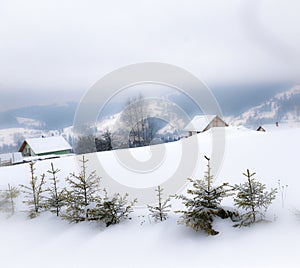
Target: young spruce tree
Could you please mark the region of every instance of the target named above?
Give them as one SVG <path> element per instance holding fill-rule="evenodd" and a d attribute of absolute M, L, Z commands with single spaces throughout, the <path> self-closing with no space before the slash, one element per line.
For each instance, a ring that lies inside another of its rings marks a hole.
<path fill-rule="evenodd" d="M 14 187 L 9 184 L 8 183 L 8 188 L 5 190 L 0 192 L 0 211 L 2 210 L 10 214 L 10 216 L 14 215 L 15 211 L 15 203 L 14 199 L 18 197 L 20 192 L 19 191 L 17 187 Z"/>
<path fill-rule="evenodd" d="M 150 216 L 156 221 L 163 221 L 167 219 L 168 217 L 168 213 L 170 210 L 171 206 L 170 202 L 170 198 L 167 198 L 167 199 L 163 201 L 162 195 L 163 189 L 159 185 L 155 191 L 157 192 L 158 204 L 155 206 L 148 205 L 148 208 L 150 212 Z"/>
<path fill-rule="evenodd" d="M 72 173 L 66 180 L 69 183 L 70 189 L 66 191 L 66 211 L 63 217 L 70 222 L 78 222 L 85 221 L 89 220 L 90 216 L 90 206 L 100 202 L 100 198 L 98 194 L 99 190 L 100 181 L 100 177 L 97 176 L 96 171 L 93 171 L 90 173 L 87 172 L 87 163 L 89 160 L 83 155 L 80 161 L 82 163 L 81 170 L 79 174 Z"/>
<path fill-rule="evenodd" d="M 187 210 L 179 211 L 174 211 L 177 213 L 182 213 L 178 223 L 183 224 L 194 229 L 196 231 L 203 230 L 209 235 L 217 235 L 219 232 L 213 229 L 213 221 L 215 217 L 219 217 L 223 219 L 230 217 L 233 221 L 239 216 L 236 212 L 224 209 L 220 204 L 221 204 L 222 199 L 231 195 L 231 188 L 228 183 L 224 183 L 218 186 L 213 186 L 213 177 L 211 174 L 210 159 L 205 156 L 205 158 L 208 162 L 207 166 L 207 170 L 205 173 L 204 179 L 187 179 L 192 183 L 193 187 L 192 189 L 188 189 L 187 193 L 193 197 L 190 198 L 184 195 L 174 196 L 178 199 L 181 199 Z"/>
<path fill-rule="evenodd" d="M 242 174 L 248 179 L 245 183 L 234 186 L 235 191 L 237 191 L 236 197 L 234 199 L 235 205 L 239 208 L 245 209 L 247 212 L 241 215 L 241 222 L 234 227 L 248 226 L 256 222 L 261 221 L 264 219 L 266 211 L 268 207 L 276 197 L 277 189 L 273 189 L 269 192 L 265 191 L 266 185 L 259 182 L 254 179 L 254 175 L 257 173 L 250 173 L 248 168 L 246 172 Z"/>
<path fill-rule="evenodd" d="M 59 169 L 55 169 L 53 163 L 51 163 L 51 169 L 47 171 L 51 176 L 50 181 L 51 181 L 51 185 L 48 189 L 47 191 L 49 192 L 49 197 L 47 197 L 47 207 L 51 212 L 56 214 L 57 218 L 60 214 L 61 208 L 65 205 L 65 201 L 66 197 L 65 192 L 67 191 L 64 189 L 60 190 L 59 187 L 59 180 L 57 176 L 57 175 L 60 171 Z"/>
<path fill-rule="evenodd" d="M 119 194 L 115 194 L 111 197 L 109 197 L 106 189 L 104 189 L 104 196 L 96 205 L 96 207 L 90 210 L 91 220 L 94 220 L 105 223 L 107 228 L 111 225 L 117 224 L 124 220 L 128 219 L 129 215 L 133 212 L 133 208 L 132 208 L 137 201 L 137 199 L 133 200 L 128 205 L 128 199 L 127 201 L 128 193 L 123 196 Z"/>
<path fill-rule="evenodd" d="M 22 202 L 26 204 L 29 206 L 29 215 L 27 215 L 31 218 L 34 218 L 38 216 L 41 211 L 46 208 L 46 205 L 44 193 L 47 191 L 44 189 L 45 183 L 45 174 L 42 174 L 40 180 L 35 174 L 35 166 L 34 168 L 35 163 L 33 162 L 29 162 L 30 168 L 30 174 L 31 172 L 30 184 L 29 186 L 25 185 L 20 185 L 23 190 L 21 191 L 26 194 L 25 199 L 26 197 L 26 200 Z"/>

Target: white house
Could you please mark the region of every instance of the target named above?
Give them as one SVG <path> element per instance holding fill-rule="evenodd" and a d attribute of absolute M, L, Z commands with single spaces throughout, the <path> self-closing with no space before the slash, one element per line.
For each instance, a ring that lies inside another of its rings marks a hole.
<path fill-rule="evenodd" d="M 52 137 L 48 137 L 38 138 L 26 139 L 21 146 L 19 150 L 19 152 L 21 152 L 24 157 L 31 156 L 57 155 L 69 154 L 72 150 L 72 148 L 68 142 L 61 136 L 56 136 Z"/>
<path fill-rule="evenodd" d="M 183 130 L 182 133 L 184 137 L 188 137 L 202 132 L 206 131 L 211 128 L 216 127 L 226 127 L 229 125 L 218 116 L 216 115 L 196 115 L 192 120 Z"/>

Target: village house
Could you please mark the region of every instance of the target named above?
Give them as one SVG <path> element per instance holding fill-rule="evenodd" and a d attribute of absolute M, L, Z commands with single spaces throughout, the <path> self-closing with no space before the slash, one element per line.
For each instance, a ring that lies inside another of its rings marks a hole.
<path fill-rule="evenodd" d="M 72 152 L 72 148 L 68 142 L 61 136 L 56 136 L 52 137 L 46 137 L 38 138 L 26 139 L 22 144 L 19 150 L 22 153 L 23 157 L 34 156 L 56 155 L 61 155 L 68 154 Z"/>
<path fill-rule="evenodd" d="M 208 130 L 214 127 L 228 127 L 228 124 L 219 117 L 220 116 L 214 115 L 199 115 L 194 117 L 190 123 L 183 129 L 182 134 L 183 137 L 188 137 Z"/>

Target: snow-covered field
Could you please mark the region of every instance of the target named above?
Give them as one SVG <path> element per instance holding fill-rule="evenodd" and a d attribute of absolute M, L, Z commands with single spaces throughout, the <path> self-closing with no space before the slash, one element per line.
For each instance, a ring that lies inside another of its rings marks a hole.
<path fill-rule="evenodd" d="M 171 213 L 169 219 L 162 223 L 155 223 L 149 218 L 145 209 L 136 208 L 131 220 L 116 226 L 105 228 L 95 223 L 83 223 L 72 225 L 48 214 L 32 220 L 27 219 L 25 214 L 20 211 L 7 220 L 5 214 L 0 214 L 0 267 L 65 267 L 85 267 L 89 266 L 121 268 L 148 267 L 283 267 L 299 267 L 300 220 L 293 213 L 295 209 L 300 209 L 300 181 L 299 174 L 300 128 L 290 128 L 264 133 L 249 131 L 243 128 L 227 128 L 226 133 L 226 152 L 222 168 L 215 182 L 239 183 L 244 181 L 242 174 L 247 168 L 257 173 L 256 178 L 271 188 L 278 187 L 278 179 L 283 186 L 288 185 L 281 198 L 280 192 L 268 211 L 268 218 L 274 222 L 257 224 L 249 228 L 233 228 L 229 220 L 217 221 L 214 227 L 221 233 L 213 237 L 208 237 L 202 232 L 196 232 L 182 225 L 177 225 L 178 215 Z M 8 182 L 15 186 L 29 181 L 29 168 L 27 164 L 0 168 L 0 188 L 4 189 Z M 76 162 L 74 156 L 65 158 L 41 161 L 36 164 L 38 174 L 48 170 L 52 161 L 61 171 L 61 180 L 76 169 Z M 210 153 L 209 133 L 198 134 L 199 143 L 201 147 L 199 163 L 195 176 L 202 178 L 205 166 L 203 155 Z M 180 142 L 167 144 L 171 156 L 180 146 Z M 114 157 L 112 152 L 99 153 L 97 157 L 108 159 Z M 173 210 L 181 206 L 177 201 L 173 201 Z M 147 148 L 137 148 L 141 152 L 147 153 Z M 225 200 L 224 205 L 231 205 L 231 200 Z M 23 205 L 19 204 L 19 210 L 24 209 Z M 138 152 L 135 157 L 140 157 Z"/>

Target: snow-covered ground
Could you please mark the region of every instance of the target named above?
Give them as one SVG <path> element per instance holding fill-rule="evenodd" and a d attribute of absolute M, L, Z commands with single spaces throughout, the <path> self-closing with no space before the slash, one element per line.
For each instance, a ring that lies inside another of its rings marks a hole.
<path fill-rule="evenodd" d="M 226 152 L 222 167 L 216 179 L 216 183 L 227 182 L 231 184 L 245 182 L 242 174 L 247 168 L 257 173 L 256 178 L 271 188 L 278 187 L 278 179 L 283 186 L 288 185 L 281 198 L 281 191 L 268 211 L 268 218 L 274 222 L 255 225 L 249 228 L 233 228 L 229 220 L 217 221 L 214 227 L 221 233 L 213 237 L 208 237 L 202 232 L 196 232 L 182 225 L 177 225 L 178 215 L 171 213 L 169 219 L 162 223 L 155 223 L 149 218 L 145 209 L 136 208 L 131 220 L 116 226 L 105 228 L 95 223 L 84 223 L 72 225 L 47 213 L 36 219 L 30 220 L 20 211 L 7 220 L 4 214 L 0 214 L 0 267 L 65 267 L 85 267 L 90 266 L 119 268 L 150 267 L 286 267 L 299 267 L 300 218 L 296 217 L 293 211 L 300 208 L 300 183 L 299 174 L 300 128 L 283 128 L 279 131 L 259 132 L 251 131 L 241 127 L 237 128 L 232 127 L 226 129 Z M 0 168 L 0 188 L 4 189 L 8 182 L 15 186 L 29 181 L 29 170 L 28 163 L 16 166 Z M 36 163 L 37 175 L 49 169 L 51 162 L 62 170 L 60 174 L 61 180 L 77 168 L 75 156 L 42 161 Z M 200 150 L 199 164 L 194 177 L 202 177 L 205 170 L 204 154 L 210 154 L 210 132 L 198 135 Z M 180 151 L 181 142 L 189 142 L 193 140 L 189 138 L 184 141 L 167 144 L 166 157 L 173 157 L 175 151 Z M 135 158 L 146 160 L 150 148 L 131 149 Z M 113 152 L 98 153 L 99 159 L 113 160 Z M 180 207 L 179 201 L 173 201 L 173 209 Z M 24 209 L 24 205 L 18 204 L 19 211 Z M 229 198 L 223 204 L 231 205 Z M 166 171 L 162 165 L 162 175 Z"/>

